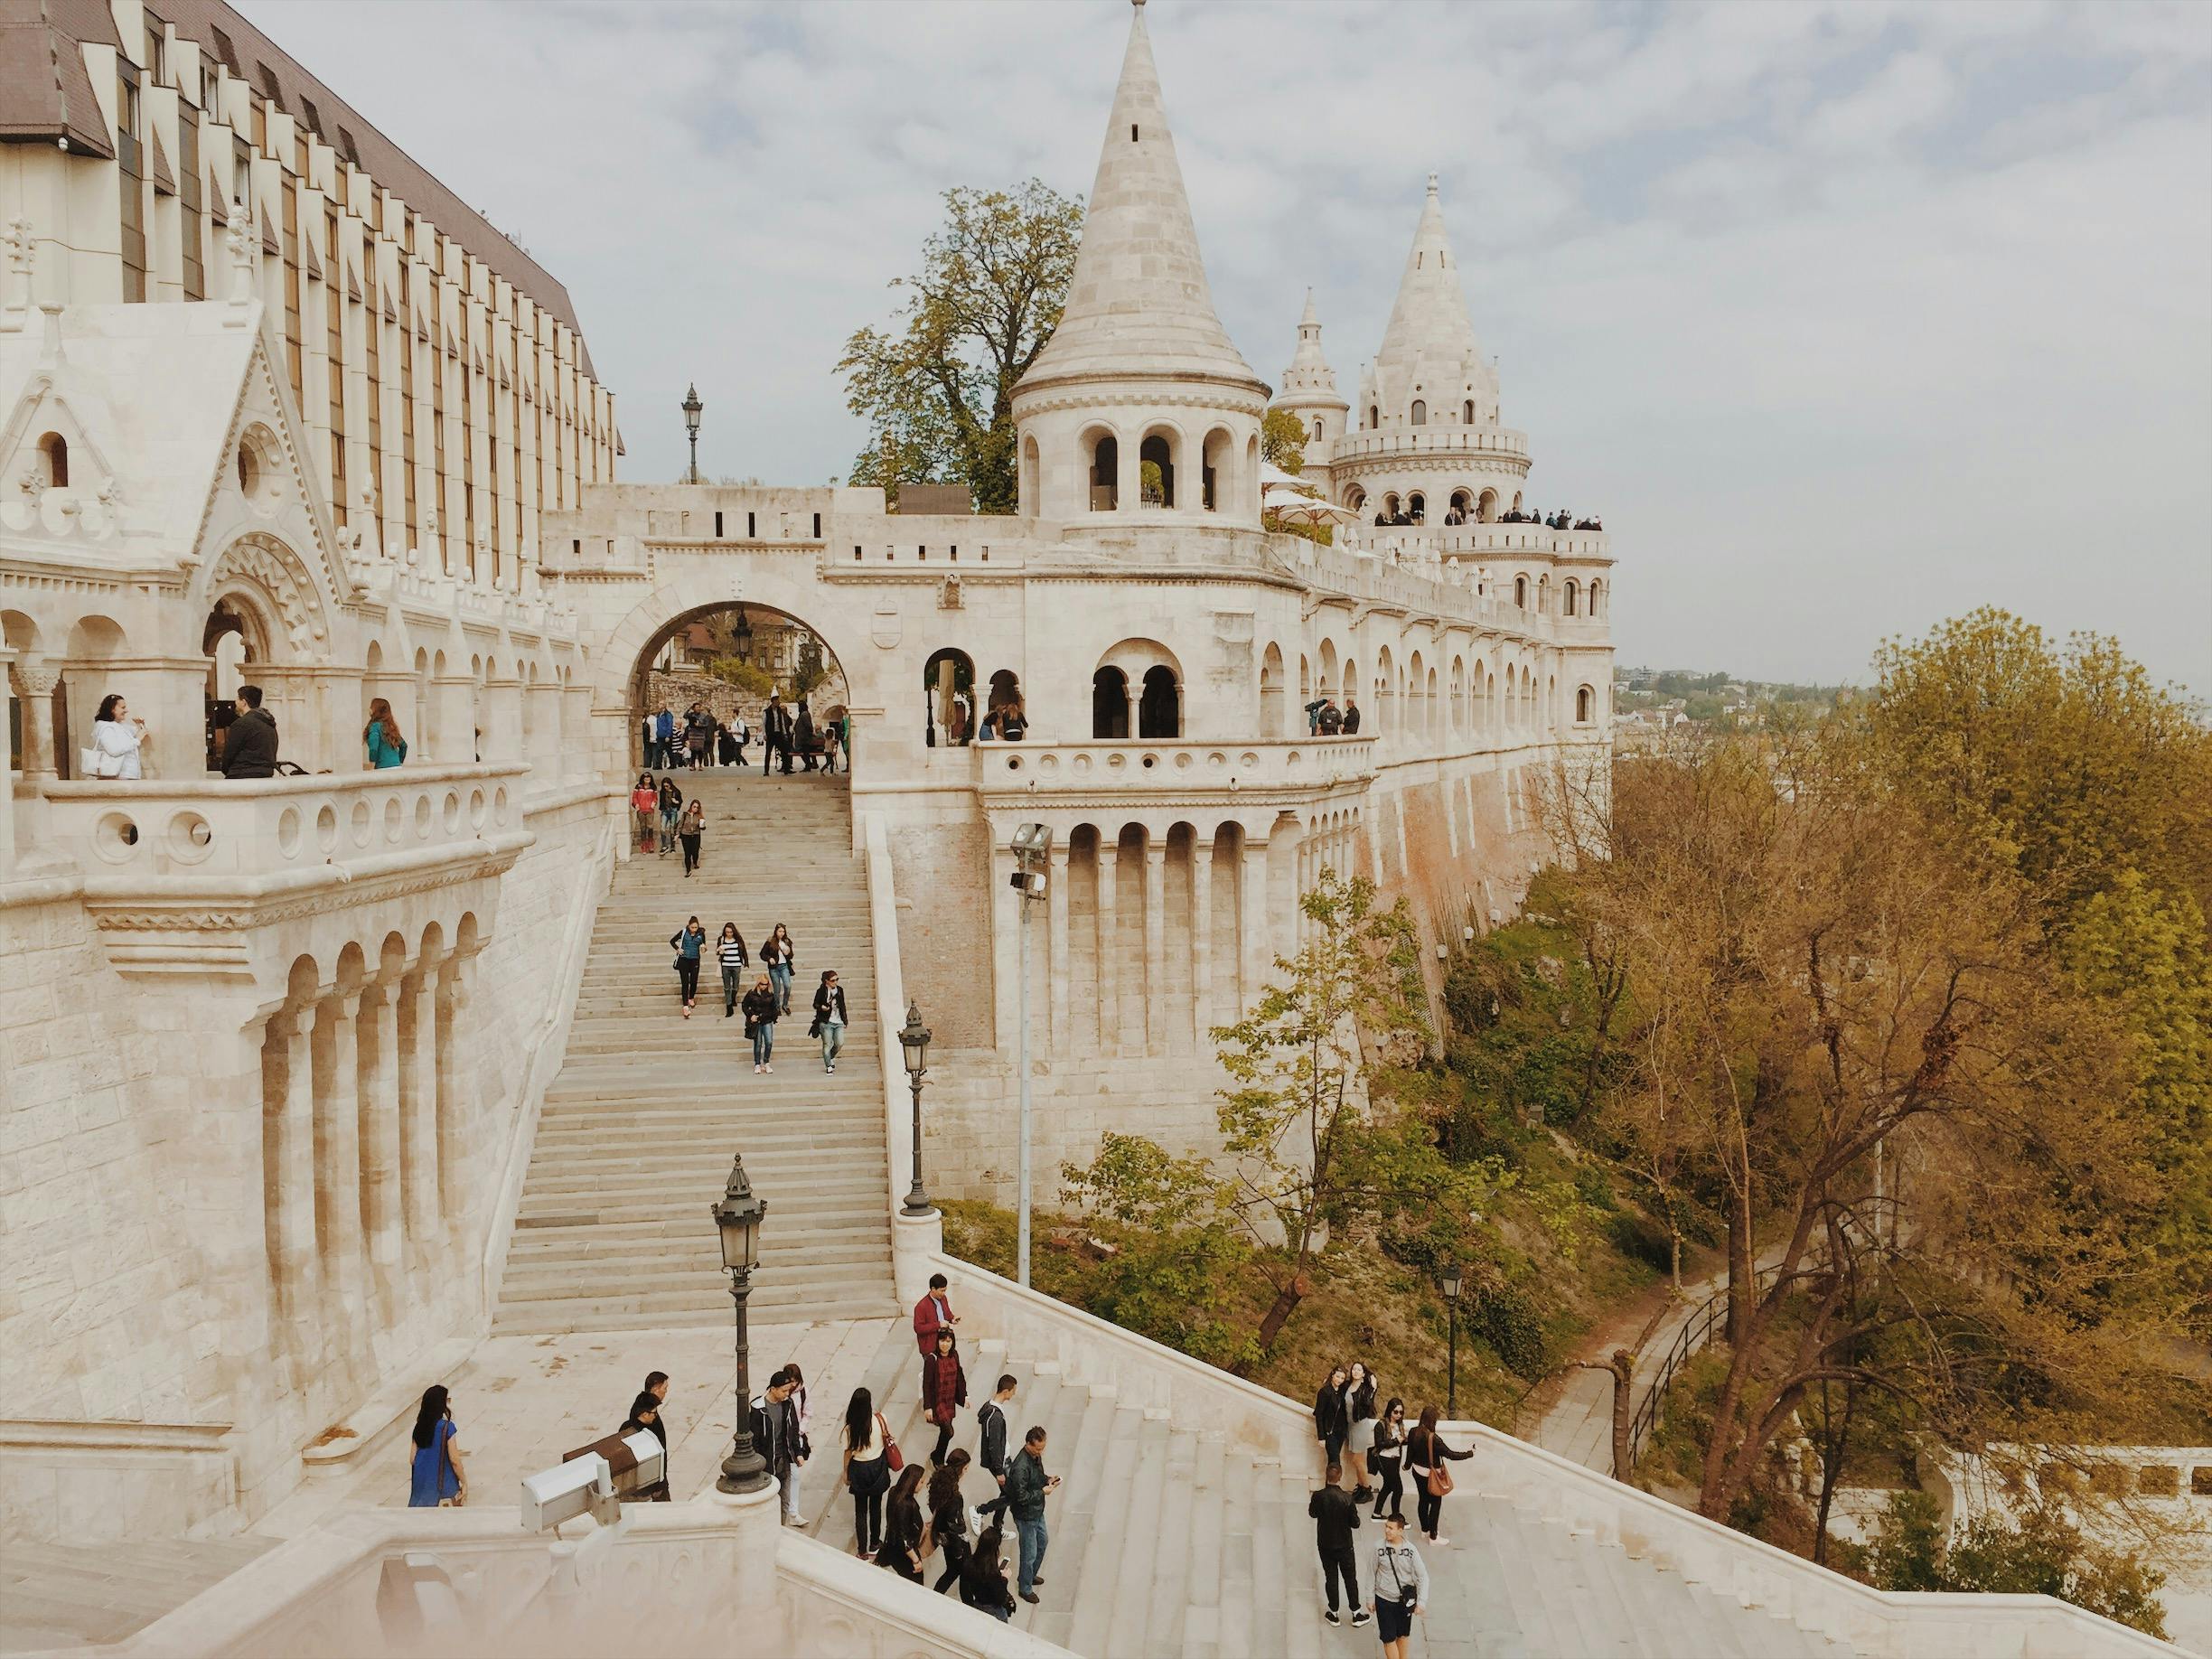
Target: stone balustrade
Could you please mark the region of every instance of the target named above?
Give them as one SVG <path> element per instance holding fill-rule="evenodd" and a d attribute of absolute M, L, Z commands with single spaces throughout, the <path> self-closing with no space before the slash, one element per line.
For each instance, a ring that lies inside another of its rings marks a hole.
<path fill-rule="evenodd" d="M 1526 462 L 1529 457 L 1527 435 L 1521 430 L 1493 426 L 1441 426 L 1355 431 L 1334 441 L 1328 455 L 1332 466 L 1356 459 L 1413 455 L 1495 457 Z"/>
<path fill-rule="evenodd" d="M 1394 551 L 1403 555 L 1446 558 L 1528 554 L 1557 558 L 1611 558 L 1608 531 L 1553 530 L 1540 524 L 1477 522 L 1448 526 L 1434 521 L 1420 525 L 1380 526 L 1356 522 L 1337 530 L 1336 546 L 1382 558 Z"/>
<path fill-rule="evenodd" d="M 1195 791 L 1302 791 L 1322 789 L 1364 777 L 1373 771 L 1374 736 L 1314 737 L 1300 741 L 1217 743 L 1169 739 L 1134 742 L 997 743 L 970 745 L 978 787 L 988 794 L 1014 790 L 1026 793 L 1061 790 L 1089 793 L 1110 788 L 1118 794 L 1186 795 Z"/>
<path fill-rule="evenodd" d="M 84 874 L 89 899 L 165 891 L 269 892 L 397 874 L 444 861 L 502 851 L 510 858 L 528 840 L 521 825 L 520 792 L 527 764 L 506 763 L 389 768 L 382 771 L 252 780 L 204 779 L 55 783 L 43 789 L 55 846 L 73 855 Z"/>

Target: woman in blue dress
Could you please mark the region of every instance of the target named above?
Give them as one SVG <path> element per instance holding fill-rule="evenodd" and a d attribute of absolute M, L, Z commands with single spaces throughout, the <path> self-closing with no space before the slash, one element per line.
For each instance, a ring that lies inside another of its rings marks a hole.
<path fill-rule="evenodd" d="M 443 1385 L 432 1385 L 424 1392 L 412 1437 L 410 1507 L 462 1506 L 465 1501 L 465 1477 L 455 1438 L 457 1430 L 451 1415 L 448 1389 Z"/>

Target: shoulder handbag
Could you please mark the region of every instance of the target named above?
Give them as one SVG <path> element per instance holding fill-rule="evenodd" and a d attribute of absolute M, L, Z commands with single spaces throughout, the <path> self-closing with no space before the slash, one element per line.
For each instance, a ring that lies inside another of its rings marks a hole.
<path fill-rule="evenodd" d="M 879 1412 L 876 1416 L 876 1421 L 883 1439 L 885 1449 L 884 1456 L 887 1469 L 895 1474 L 903 1471 L 905 1466 L 904 1457 L 895 1440 L 892 1436 L 883 1414 Z"/>
<path fill-rule="evenodd" d="M 1426 1476 L 1425 1484 L 1429 1495 L 1440 1498 L 1449 1494 L 1454 1488 L 1454 1481 L 1448 1465 L 1440 1459 Z"/>

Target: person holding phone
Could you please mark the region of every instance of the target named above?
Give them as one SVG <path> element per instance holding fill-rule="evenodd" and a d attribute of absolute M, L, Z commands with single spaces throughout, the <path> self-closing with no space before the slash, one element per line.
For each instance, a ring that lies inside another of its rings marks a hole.
<path fill-rule="evenodd" d="M 1046 1497 L 1060 1486 L 1059 1476 L 1046 1475 L 1042 1462 L 1048 1436 L 1041 1425 L 1028 1429 L 1023 1448 L 1010 1462 L 1005 1488 L 1008 1509 L 1014 1517 L 1018 1541 L 1017 1594 L 1021 1599 L 1035 1605 L 1040 1600 L 1035 1589 L 1044 1582 L 1040 1570 L 1049 1540 L 1045 1514 Z"/>

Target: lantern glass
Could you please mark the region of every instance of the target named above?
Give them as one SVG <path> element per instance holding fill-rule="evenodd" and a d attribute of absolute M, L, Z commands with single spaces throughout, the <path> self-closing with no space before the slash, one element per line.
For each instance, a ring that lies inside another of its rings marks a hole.
<path fill-rule="evenodd" d="M 748 1271 L 758 1266 L 759 1232 L 767 1206 L 752 1190 L 740 1158 L 735 1160 L 723 1199 L 710 1209 L 717 1228 L 725 1270 Z"/>
<path fill-rule="evenodd" d="M 906 1021 L 897 1035 L 904 1052 L 905 1068 L 912 1076 L 918 1078 L 925 1069 L 926 1051 L 933 1034 L 921 1021 L 917 1005 L 910 1002 Z"/>
<path fill-rule="evenodd" d="M 1443 1270 L 1442 1278 L 1443 1292 L 1448 1301 L 1455 1302 L 1459 1298 L 1463 1289 L 1462 1270 L 1456 1262 Z"/>

